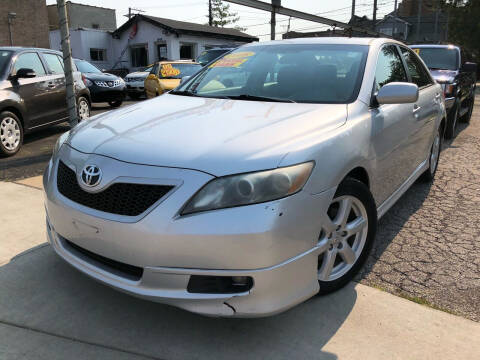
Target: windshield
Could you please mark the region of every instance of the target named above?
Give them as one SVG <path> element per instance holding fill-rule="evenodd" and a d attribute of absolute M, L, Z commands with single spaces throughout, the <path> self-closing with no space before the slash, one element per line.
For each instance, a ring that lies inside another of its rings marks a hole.
<path fill-rule="evenodd" d="M 79 71 L 83 73 L 102 73 L 98 68 L 86 61 L 82 60 L 76 60 L 75 63 Z"/>
<path fill-rule="evenodd" d="M 246 100 L 254 99 L 268 101 L 269 98 L 279 101 L 315 103 L 350 103 L 357 97 L 361 82 L 369 46 L 348 45 L 288 44 L 282 45 L 246 46 L 227 54 L 210 65 L 189 81 L 179 87 L 176 92 L 183 91 L 185 95 L 189 92 L 195 96 L 216 97 L 222 98 L 229 97 L 234 97 Z"/>
<path fill-rule="evenodd" d="M 151 71 L 153 67 L 153 65 L 152 65 L 148 67 L 146 67 L 146 68 L 141 71 L 143 72 L 151 72 Z"/>
<path fill-rule="evenodd" d="M 413 50 L 419 54 L 422 59 L 430 69 L 457 70 L 459 61 L 459 51 L 455 48 L 414 48 Z"/>
<path fill-rule="evenodd" d="M 204 65 L 214 60 L 223 54 L 229 51 L 230 50 L 209 50 L 201 53 L 199 57 L 195 60 L 202 65 Z"/>
<path fill-rule="evenodd" d="M 185 76 L 191 76 L 193 75 L 202 68 L 199 64 L 168 63 L 161 65 L 160 70 L 158 76 L 161 79 L 180 79 Z"/>
<path fill-rule="evenodd" d="M 1 50 L 0 51 L 0 75 L 2 74 L 5 69 L 6 65 L 8 65 L 9 64 L 12 53 L 11 51 Z"/>

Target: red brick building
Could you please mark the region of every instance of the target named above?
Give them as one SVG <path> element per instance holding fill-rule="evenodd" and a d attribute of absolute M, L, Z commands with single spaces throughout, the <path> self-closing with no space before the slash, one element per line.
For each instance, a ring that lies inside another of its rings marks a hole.
<path fill-rule="evenodd" d="M 49 30 L 46 0 L 0 0 L 0 46 L 11 46 L 11 40 L 14 46 L 28 46 L 50 48 L 49 39 Z"/>

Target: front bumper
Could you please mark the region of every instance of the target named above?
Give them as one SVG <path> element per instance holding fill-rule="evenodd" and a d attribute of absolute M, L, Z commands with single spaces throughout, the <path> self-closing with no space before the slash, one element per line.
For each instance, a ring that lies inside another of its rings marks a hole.
<path fill-rule="evenodd" d="M 122 101 L 125 99 L 127 91 L 125 85 L 121 85 L 116 87 L 107 88 L 98 86 L 94 84 L 94 85 L 90 86 L 89 89 L 92 102 L 101 102 L 118 101 Z"/>
<path fill-rule="evenodd" d="M 449 112 L 452 107 L 453 109 L 454 103 L 455 105 L 456 98 L 454 97 L 446 97 L 445 100 L 445 107 L 447 112 Z"/>
<path fill-rule="evenodd" d="M 145 89 L 144 86 L 144 82 L 127 82 L 126 85 L 127 93 L 144 93 Z"/>
<path fill-rule="evenodd" d="M 141 174 L 143 181 L 161 180 L 177 184 L 176 190 L 144 214 L 133 219 L 103 213 L 72 202 L 59 193 L 56 186 L 56 160 L 47 170 L 44 181 L 48 239 L 57 253 L 70 264 L 91 277 L 119 290 L 139 297 L 176 306 L 194 312 L 215 316 L 235 316 L 239 317 L 266 316 L 283 311 L 318 293 L 317 268 L 318 250 L 316 246 L 321 228 L 321 219 L 333 197 L 335 188 L 313 196 L 303 191 L 292 196 L 273 202 L 214 211 L 179 217 L 178 210 L 198 189 L 211 179 L 209 175 L 196 171 L 129 164 L 95 155 L 83 154 L 63 145 L 58 156 L 78 170 L 85 162 L 94 163 L 104 169 L 104 177 L 115 171 L 108 181 L 136 181 L 123 174 Z M 248 291 L 237 293 L 191 293 L 187 288 L 192 275 L 215 276 L 247 276 L 253 278 L 253 287 Z M 141 268 L 143 272 L 140 278 L 132 279 L 102 266 L 95 259 L 76 252 L 68 242 L 106 258 Z"/>

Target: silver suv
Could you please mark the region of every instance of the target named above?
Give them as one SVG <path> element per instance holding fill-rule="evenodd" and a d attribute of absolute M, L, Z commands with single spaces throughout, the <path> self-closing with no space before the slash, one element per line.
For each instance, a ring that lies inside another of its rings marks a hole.
<path fill-rule="evenodd" d="M 48 239 L 59 256 L 81 271 L 106 284 L 136 296 L 177 306 L 194 312 L 218 316 L 266 316 L 283 311 L 318 293 L 325 294 L 344 286 L 360 269 L 375 239 L 377 221 L 419 177 L 431 182 L 437 169 L 446 116 L 442 89 L 432 78 L 421 59 L 403 44 L 387 39 L 343 38 L 315 38 L 250 44 L 237 49 L 212 63 L 171 92 L 154 99 L 103 114 L 81 124 L 60 138 L 44 176 Z"/>

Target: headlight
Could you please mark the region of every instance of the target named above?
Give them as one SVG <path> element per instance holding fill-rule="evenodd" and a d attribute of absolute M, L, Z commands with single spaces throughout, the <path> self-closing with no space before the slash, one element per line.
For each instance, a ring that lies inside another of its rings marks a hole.
<path fill-rule="evenodd" d="M 54 147 L 52 155 L 52 158 L 56 157 L 56 154 L 57 156 L 59 150 L 63 144 L 68 138 L 70 134 L 70 130 L 61 135 L 58 139 Z"/>
<path fill-rule="evenodd" d="M 265 171 L 223 177 L 215 179 L 206 184 L 199 192 L 193 196 L 181 212 L 181 215 L 210 210 L 253 204 L 275 200 L 294 194 L 302 189 L 309 177 L 314 166 L 313 162 L 302 163 L 302 164 Z"/>
<path fill-rule="evenodd" d="M 454 93 L 456 88 L 456 84 L 446 83 L 442 83 L 444 84 L 441 84 L 444 91 L 444 95 L 447 97 L 450 95 L 454 95 Z"/>

